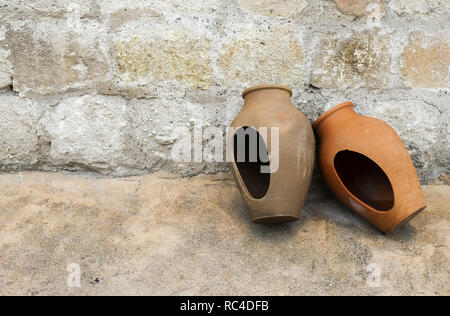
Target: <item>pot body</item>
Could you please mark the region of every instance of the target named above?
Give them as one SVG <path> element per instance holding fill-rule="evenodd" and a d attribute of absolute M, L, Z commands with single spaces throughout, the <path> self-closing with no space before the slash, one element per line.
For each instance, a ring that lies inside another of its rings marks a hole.
<path fill-rule="evenodd" d="M 424 197 L 416 171 L 410 156 L 398 134 L 386 123 L 378 119 L 362 116 L 355 112 L 353 103 L 349 102 L 337 106 L 320 117 L 313 125 L 320 137 L 319 163 L 321 171 L 328 185 L 340 200 L 385 233 L 390 233 L 401 224 L 406 223 L 426 208 Z"/>
<path fill-rule="evenodd" d="M 309 120 L 293 106 L 290 100 L 292 92 L 289 87 L 278 85 L 264 85 L 248 89 L 243 93 L 245 101 L 243 109 L 230 126 L 235 132 L 229 133 L 228 141 L 232 173 L 248 208 L 253 222 L 258 224 L 292 222 L 299 219 L 311 181 L 315 158 L 315 139 Z M 263 148 L 270 157 L 270 173 L 261 173 L 261 164 L 252 164 L 247 162 L 239 162 L 237 158 L 238 149 L 236 145 L 237 133 L 247 127 L 257 131 L 263 143 L 259 148 Z M 266 133 L 262 132 L 266 128 Z"/>

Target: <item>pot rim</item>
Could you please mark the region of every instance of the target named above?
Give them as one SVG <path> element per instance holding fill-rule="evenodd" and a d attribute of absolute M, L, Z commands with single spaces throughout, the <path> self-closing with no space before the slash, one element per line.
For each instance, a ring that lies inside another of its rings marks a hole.
<path fill-rule="evenodd" d="M 287 85 L 275 84 L 262 84 L 264 85 L 259 85 L 251 87 L 243 91 L 242 96 L 244 97 L 249 93 L 257 90 L 268 89 L 280 89 L 285 90 L 289 92 L 291 97 L 292 97 L 293 93 L 292 89 L 288 86 Z"/>
<path fill-rule="evenodd" d="M 333 113 L 345 107 L 351 106 L 353 107 L 355 106 L 353 102 L 349 101 L 337 105 L 332 108 L 320 116 L 313 124 L 313 128 L 316 129 L 319 127 L 319 126 L 325 119 L 326 118 Z"/>

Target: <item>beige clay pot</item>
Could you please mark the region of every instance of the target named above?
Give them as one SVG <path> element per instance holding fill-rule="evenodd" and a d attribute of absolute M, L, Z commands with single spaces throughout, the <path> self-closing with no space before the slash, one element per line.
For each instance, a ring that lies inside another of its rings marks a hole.
<path fill-rule="evenodd" d="M 237 184 L 250 213 L 252 221 L 259 224 L 291 222 L 299 219 L 310 184 L 314 166 L 315 154 L 315 144 L 314 135 L 309 121 L 303 114 L 294 107 L 290 100 L 293 91 L 288 87 L 280 85 L 263 85 L 250 88 L 244 91 L 243 96 L 245 100 L 243 109 L 233 122 L 231 128 L 235 129 L 235 133 L 230 133 L 228 145 L 231 153 L 231 168 Z M 249 154 L 251 148 L 262 153 L 256 162 Z M 252 147 L 250 139 L 260 139 L 259 146 Z M 243 131 L 253 136 L 245 137 Z M 268 173 L 262 172 L 261 168 L 265 169 Z"/>

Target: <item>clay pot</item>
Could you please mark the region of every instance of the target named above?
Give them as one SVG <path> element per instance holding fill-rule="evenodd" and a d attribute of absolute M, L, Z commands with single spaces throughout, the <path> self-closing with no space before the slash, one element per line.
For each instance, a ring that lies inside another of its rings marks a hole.
<path fill-rule="evenodd" d="M 386 123 L 378 119 L 362 116 L 355 112 L 353 103 L 347 102 L 333 108 L 321 116 L 313 125 L 320 138 L 320 146 L 319 161 L 321 171 L 328 185 L 340 200 L 385 233 L 389 233 L 402 224 L 407 222 L 423 211 L 426 207 L 418 177 L 411 158 L 400 138 L 394 130 Z"/>
<path fill-rule="evenodd" d="M 242 92 L 245 101 L 243 109 L 233 122 L 231 126 L 233 132 L 229 133 L 229 140 L 228 144 L 232 171 L 243 198 L 249 210 L 253 222 L 258 224 L 292 222 L 298 220 L 310 185 L 315 157 L 315 143 L 313 131 L 307 118 L 293 106 L 290 100 L 293 91 L 288 87 L 280 85 L 263 85 L 250 88 Z M 257 159 L 250 154 L 256 150 L 260 153 Z M 257 145 L 253 146 L 252 140 L 258 139 Z"/>

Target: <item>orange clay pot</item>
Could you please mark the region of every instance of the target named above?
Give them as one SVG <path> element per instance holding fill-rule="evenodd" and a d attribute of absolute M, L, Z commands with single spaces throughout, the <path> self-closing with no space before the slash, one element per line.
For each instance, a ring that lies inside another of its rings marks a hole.
<path fill-rule="evenodd" d="M 235 132 L 229 133 L 228 142 L 232 172 L 254 223 L 261 224 L 290 222 L 298 220 L 311 182 L 315 157 L 315 139 L 309 120 L 293 106 L 290 100 L 293 91 L 288 87 L 280 85 L 264 85 L 251 88 L 244 91 L 243 96 L 245 100 L 244 108 L 232 123 L 231 127 Z M 250 137 L 246 138 L 238 146 L 238 134 L 242 132 L 257 132 L 259 140 L 258 152 L 262 152 L 264 157 L 252 162 L 248 153 L 250 148 Z M 238 159 L 238 148 L 245 153 L 245 160 Z M 269 167 L 271 173 L 263 173 L 261 167 Z M 261 133 L 261 128 L 268 128 L 266 133 Z M 277 140 L 279 145 L 274 145 Z"/>
<path fill-rule="evenodd" d="M 378 119 L 361 116 L 355 112 L 353 103 L 347 102 L 333 108 L 321 116 L 313 125 L 320 138 L 320 150 L 319 159 L 321 171 L 328 185 L 341 201 L 385 233 L 390 233 L 401 224 L 406 223 L 426 208 L 423 193 L 411 157 L 396 132 L 386 123 Z"/>

